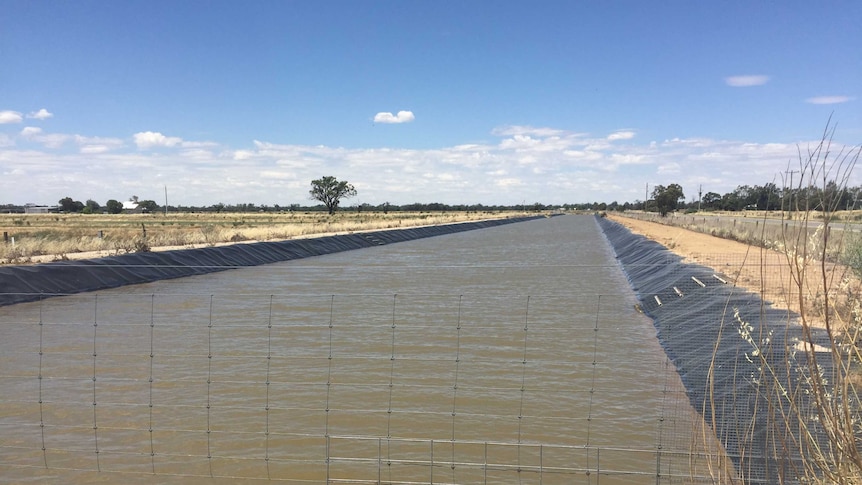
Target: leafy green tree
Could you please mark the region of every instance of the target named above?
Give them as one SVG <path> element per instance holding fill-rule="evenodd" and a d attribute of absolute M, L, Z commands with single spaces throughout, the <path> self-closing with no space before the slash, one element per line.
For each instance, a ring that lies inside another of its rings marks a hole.
<path fill-rule="evenodd" d="M 97 213 L 102 209 L 99 203 L 89 198 L 85 203 L 84 212 L 90 214 Z"/>
<path fill-rule="evenodd" d="M 758 196 L 758 190 L 754 187 L 747 185 L 740 185 L 733 192 L 726 194 L 723 200 L 723 210 L 741 211 L 751 207 L 756 207 Z"/>
<path fill-rule="evenodd" d="M 733 192 L 729 192 L 723 195 L 719 204 L 719 208 L 722 210 L 731 211 L 736 211 L 740 210 L 744 205 L 744 200 L 740 200 L 738 195 L 735 191 Z"/>
<path fill-rule="evenodd" d="M 702 200 L 701 200 L 703 208 L 708 209 L 714 209 L 719 208 L 722 197 L 719 193 L 713 192 L 708 192 L 702 196 Z"/>
<path fill-rule="evenodd" d="M 754 203 L 759 210 L 776 210 L 780 209 L 781 196 L 778 187 L 773 183 L 768 183 L 763 186 L 754 186 L 752 190 L 753 194 Z"/>
<path fill-rule="evenodd" d="M 71 197 L 66 197 L 58 201 L 59 207 L 61 211 L 69 213 L 73 213 L 82 212 L 85 206 L 82 202 L 73 200 Z"/>
<path fill-rule="evenodd" d="M 122 212 L 123 208 L 123 203 L 120 202 L 114 199 L 109 199 L 106 203 L 105 207 L 108 213 L 113 214 L 118 214 Z"/>
<path fill-rule="evenodd" d="M 357 192 L 353 186 L 345 181 L 338 181 L 334 176 L 325 176 L 320 179 L 312 180 L 311 185 L 310 196 L 312 200 L 317 200 L 323 203 L 331 216 L 337 210 L 341 199 L 356 196 Z"/>
<path fill-rule="evenodd" d="M 656 185 L 653 191 L 652 195 L 659 213 L 662 217 L 666 216 L 668 212 L 675 211 L 679 206 L 680 200 L 684 200 L 684 194 L 681 186 L 677 184 L 671 184 L 666 187 L 662 185 Z"/>
<path fill-rule="evenodd" d="M 138 207 L 142 209 L 143 211 L 148 212 L 156 212 L 159 208 L 158 204 L 152 200 L 143 200 L 138 202 Z"/>

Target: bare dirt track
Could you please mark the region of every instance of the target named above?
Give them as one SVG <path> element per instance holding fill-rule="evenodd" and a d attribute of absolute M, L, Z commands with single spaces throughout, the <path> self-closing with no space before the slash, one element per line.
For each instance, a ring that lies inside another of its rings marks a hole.
<path fill-rule="evenodd" d="M 821 266 L 819 261 L 802 262 L 784 253 L 673 226 L 634 219 L 619 215 L 607 214 L 609 219 L 624 226 L 633 232 L 659 243 L 688 262 L 706 266 L 727 277 L 729 282 L 744 290 L 758 294 L 773 307 L 799 313 L 801 304 L 805 306 L 806 315 L 814 326 L 822 325 L 822 317 L 818 311 L 826 294 L 831 298 L 840 298 L 850 285 L 857 285 L 846 267 L 830 263 Z M 803 277 L 800 285 L 794 275 L 798 275 L 804 264 Z"/>

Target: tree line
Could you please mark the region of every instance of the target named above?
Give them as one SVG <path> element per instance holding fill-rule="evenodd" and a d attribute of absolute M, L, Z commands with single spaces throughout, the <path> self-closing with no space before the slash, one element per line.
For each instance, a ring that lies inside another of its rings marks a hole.
<path fill-rule="evenodd" d="M 840 210 L 851 210 L 855 208 L 862 191 L 862 187 L 840 187 L 835 181 L 830 181 L 823 187 L 809 186 L 792 188 L 780 187 L 773 183 L 752 186 L 746 185 L 739 186 L 733 191 L 723 195 L 713 192 L 707 192 L 701 201 L 701 209 L 736 211 L 748 209 L 765 210 L 786 210 L 790 211 L 819 210 L 829 204 Z"/>
<path fill-rule="evenodd" d="M 610 203 L 596 202 L 585 204 L 573 204 L 572 208 L 584 210 L 612 211 L 641 210 L 663 214 L 677 210 L 694 211 L 702 210 L 711 211 L 777 210 L 794 211 L 819 210 L 828 205 L 836 210 L 851 210 L 859 208 L 862 197 L 862 186 L 852 187 L 842 187 L 830 180 L 824 187 L 809 186 L 797 187 L 780 187 L 773 183 L 761 185 L 741 185 L 723 195 L 712 191 L 704 193 L 701 198 L 693 197 L 687 201 L 679 184 L 659 185 L 655 186 L 647 201 L 637 199 L 632 202 L 620 203 L 616 201 Z"/>
<path fill-rule="evenodd" d="M 657 212 L 663 215 L 678 210 L 736 211 L 749 210 L 784 210 L 791 211 L 818 210 L 828 204 L 840 210 L 855 209 L 862 194 L 862 187 L 842 187 L 833 181 L 824 186 L 780 187 L 773 183 L 761 185 L 741 185 L 724 195 L 710 191 L 697 198 L 686 201 L 681 185 L 675 183 L 654 186 L 650 197 L 646 201 L 636 200 L 632 202 L 606 202 L 547 204 L 540 203 L 504 205 L 426 203 L 421 202 L 399 205 L 386 202 L 375 205 L 360 203 L 344 209 L 359 212 L 384 212 L 394 211 L 417 212 L 440 211 L 544 211 L 551 210 L 612 211 L 641 210 Z M 323 203 L 313 205 L 293 203 L 289 205 L 244 203 L 227 204 L 222 202 L 205 206 L 172 205 L 167 207 L 168 212 L 273 212 L 296 211 L 326 211 L 332 214 L 337 210 L 342 199 L 355 196 L 357 192 L 351 184 L 328 176 L 312 181 L 309 199 Z M 82 202 L 69 197 L 58 200 L 57 211 L 67 213 L 120 213 L 124 211 L 122 202 L 114 199 L 108 200 L 104 206 L 93 200 Z M 139 200 L 136 195 L 129 200 L 136 203 L 138 212 L 152 212 L 163 211 L 167 209 L 152 200 Z M 0 205 L 0 210 L 7 212 L 24 212 L 24 207 L 11 204 Z"/>
<path fill-rule="evenodd" d="M 110 199 L 102 206 L 97 202 L 89 198 L 85 203 L 75 200 L 70 197 L 66 197 L 58 201 L 57 210 L 66 213 L 76 213 L 93 214 L 102 213 L 117 214 L 123 212 L 124 208 L 124 204 L 118 200 Z M 142 212 L 149 212 L 159 210 L 159 205 L 155 202 L 151 200 L 138 200 L 138 196 L 133 196 L 129 201 L 134 202 L 136 209 Z"/>

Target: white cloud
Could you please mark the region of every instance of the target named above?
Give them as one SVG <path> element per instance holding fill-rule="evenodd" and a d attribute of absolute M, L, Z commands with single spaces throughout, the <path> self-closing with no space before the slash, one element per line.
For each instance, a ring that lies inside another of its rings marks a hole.
<path fill-rule="evenodd" d="M 854 100 L 855 98 L 848 96 L 820 96 L 806 99 L 806 102 L 812 104 L 824 105 L 825 104 L 838 104 L 848 102 Z"/>
<path fill-rule="evenodd" d="M 260 176 L 265 179 L 290 180 L 296 179 L 295 173 L 280 171 L 269 170 L 265 170 L 260 172 Z"/>
<path fill-rule="evenodd" d="M 375 123 L 379 123 L 394 124 L 400 123 L 411 122 L 415 120 L 415 117 L 412 111 L 399 111 L 396 116 L 389 112 L 380 112 L 375 115 L 374 120 Z"/>
<path fill-rule="evenodd" d="M 237 150 L 233 152 L 233 159 L 239 161 L 243 160 L 247 160 L 255 156 L 255 152 L 251 150 Z"/>
<path fill-rule="evenodd" d="M 635 137 L 635 132 L 631 131 L 620 131 L 613 133 L 606 138 L 610 141 L 631 139 Z"/>
<path fill-rule="evenodd" d="M 748 87 L 764 85 L 770 80 L 770 77 L 766 75 L 738 75 L 725 78 L 725 82 L 728 86 L 737 87 Z"/>
<path fill-rule="evenodd" d="M 608 158 L 612 161 L 615 166 L 622 165 L 637 165 L 650 163 L 652 160 L 644 154 L 638 153 L 629 153 L 625 154 L 619 153 L 613 153 Z"/>
<path fill-rule="evenodd" d="M 86 137 L 79 135 L 75 135 L 74 140 L 80 147 L 80 153 L 93 154 L 103 153 L 120 148 L 124 146 L 123 140 L 115 138 L 93 137 Z"/>
<path fill-rule="evenodd" d="M 211 160 L 216 157 L 214 155 L 211 151 L 201 148 L 190 148 L 182 151 L 182 155 L 186 158 L 191 160 L 202 161 L 207 161 Z M 185 147 L 185 143 L 183 146 Z"/>
<path fill-rule="evenodd" d="M 589 150 L 566 150 L 562 153 L 566 156 L 576 160 L 594 161 L 601 160 L 602 156 L 601 152 Z"/>
<path fill-rule="evenodd" d="M 505 139 L 500 143 L 500 148 L 505 150 L 514 149 L 527 149 L 538 146 L 542 143 L 542 140 L 526 135 L 516 135 L 511 138 Z"/>
<path fill-rule="evenodd" d="M 32 127 L 28 126 L 21 130 L 20 135 L 25 138 L 32 138 L 42 133 L 42 129 L 38 127 Z"/>
<path fill-rule="evenodd" d="M 91 144 L 86 145 L 82 145 L 80 149 L 80 153 L 85 154 L 98 154 L 107 152 L 111 150 L 111 147 L 105 145 Z"/>
<path fill-rule="evenodd" d="M 43 108 L 37 111 L 27 114 L 27 118 L 42 120 L 47 119 L 53 117 L 53 113 L 51 113 Z"/>
<path fill-rule="evenodd" d="M 213 143 L 188 142 L 156 132 L 141 132 L 130 139 L 45 133 L 41 128 L 28 126 L 0 138 L 0 191 L 9 201 L 47 203 L 63 197 L 121 200 L 133 192 L 149 200 L 159 198 L 166 180 L 173 195 L 171 203 L 187 205 L 246 202 L 273 204 L 307 203 L 308 181 L 330 174 L 354 184 L 360 191 L 352 203 L 381 203 L 406 204 L 414 202 L 517 204 L 524 200 L 551 203 L 642 200 L 644 183 L 659 184 L 680 183 L 689 194 L 702 182 L 704 191 L 727 193 L 739 185 L 765 184 L 786 168 L 787 160 L 797 157 L 797 143 L 758 143 L 697 138 L 672 138 L 666 141 L 639 141 L 634 131 L 622 130 L 591 136 L 558 129 L 511 126 L 494 130 L 494 141 L 457 144 L 431 149 L 365 148 L 281 144 L 256 140 L 242 146 L 230 147 Z M 146 151 L 145 147 L 172 147 L 168 150 Z M 621 144 L 612 140 L 632 140 Z M 859 185 L 855 177 L 849 184 Z"/>
<path fill-rule="evenodd" d="M 516 178 L 502 178 L 494 181 L 494 183 L 497 187 L 501 187 L 505 188 L 521 186 L 525 184 L 522 181 Z"/>
<path fill-rule="evenodd" d="M 133 135 L 135 143 L 139 149 L 148 149 L 154 147 L 171 147 L 176 146 L 182 143 L 182 139 L 177 137 L 168 137 L 158 132 L 147 131 L 145 132 L 140 132 Z"/>
<path fill-rule="evenodd" d="M 219 144 L 214 142 L 206 141 L 200 142 L 202 141 L 182 141 L 182 148 L 197 149 L 214 148 L 219 146 Z"/>
<path fill-rule="evenodd" d="M 49 148 L 58 148 L 72 138 L 70 135 L 62 134 L 44 134 L 42 129 L 38 127 L 31 127 L 29 126 L 22 129 L 20 133 L 21 137 L 30 141 L 42 144 Z"/>
<path fill-rule="evenodd" d="M 36 137 L 36 141 L 40 142 L 49 148 L 58 148 L 67 142 L 71 138 L 70 135 L 55 133 L 53 134 L 46 134 L 40 135 Z"/>
<path fill-rule="evenodd" d="M 7 110 L 5 111 L 0 111 L 0 124 L 4 124 L 19 123 L 23 121 L 22 113 L 15 111 L 11 111 Z"/>
<path fill-rule="evenodd" d="M 499 143 L 498 148 L 502 150 L 512 150 L 521 153 L 532 152 L 537 155 L 541 152 L 545 154 L 552 153 L 560 153 L 574 146 L 583 145 L 589 142 L 581 134 L 573 133 L 568 133 L 562 130 L 542 129 L 536 129 L 528 127 L 508 127 L 493 130 L 491 134 L 510 136 Z M 530 163 L 531 157 L 522 156 L 521 161 Z"/>
<path fill-rule="evenodd" d="M 566 133 L 562 130 L 550 128 L 539 128 L 528 126 L 509 125 L 493 129 L 491 133 L 496 136 L 530 136 L 543 137 L 558 136 Z"/>
<path fill-rule="evenodd" d="M 680 173 L 681 168 L 679 163 L 673 162 L 662 164 L 657 167 L 657 174 L 676 174 Z"/>

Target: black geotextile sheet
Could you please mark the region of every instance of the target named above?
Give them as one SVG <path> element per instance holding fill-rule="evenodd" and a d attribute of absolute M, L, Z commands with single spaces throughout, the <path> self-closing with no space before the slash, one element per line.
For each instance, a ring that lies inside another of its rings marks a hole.
<path fill-rule="evenodd" d="M 134 253 L 79 261 L 61 261 L 36 265 L 0 267 L 0 306 L 35 300 L 52 296 L 99 290 L 166 279 L 210 273 L 240 267 L 260 265 L 388 244 L 536 219 L 543 216 L 532 216 L 400 229 L 396 229 L 275 242 L 265 242 L 157 252 Z"/>
<path fill-rule="evenodd" d="M 776 392 L 759 387 L 776 385 L 762 379 L 757 355 L 758 347 L 779 377 L 780 385 L 787 389 L 788 379 L 799 379 L 801 370 L 792 361 L 785 344 L 801 337 L 796 315 L 772 307 L 758 296 L 728 283 L 734 279 L 704 266 L 687 263 L 660 244 L 631 232 L 620 224 L 598 217 L 598 221 L 640 302 L 640 310 L 653 319 L 659 341 L 681 377 L 692 405 L 711 426 L 747 483 L 776 483 L 780 472 L 785 477 L 794 475 L 789 468 L 799 464 L 800 453 L 797 447 L 778 456 L 768 442 L 794 443 L 794 437 L 785 434 L 794 430 L 780 425 L 781 419 L 764 395 L 775 399 Z M 822 345 L 829 345 L 825 333 L 815 334 L 815 340 Z"/>

